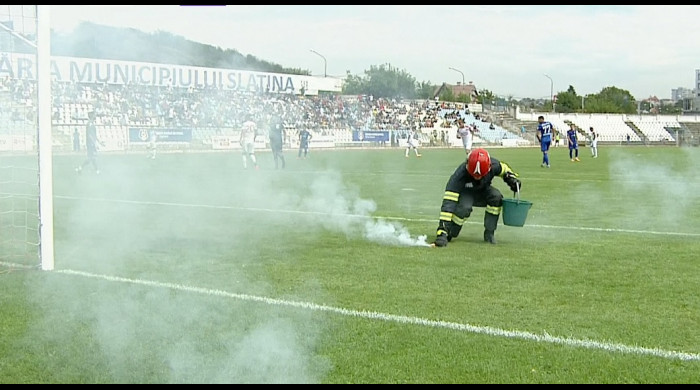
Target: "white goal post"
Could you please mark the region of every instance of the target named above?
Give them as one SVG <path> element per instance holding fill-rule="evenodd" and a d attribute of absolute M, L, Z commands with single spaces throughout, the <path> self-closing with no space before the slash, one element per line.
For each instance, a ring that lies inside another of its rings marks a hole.
<path fill-rule="evenodd" d="M 51 100 L 51 68 L 50 64 L 51 58 L 50 47 L 50 5 L 37 5 L 37 63 L 38 139 L 39 161 L 39 232 L 40 240 L 39 253 L 42 270 L 53 270 L 54 266 L 53 176 L 52 155 L 52 134 L 51 117 L 52 113 Z"/>
<path fill-rule="evenodd" d="M 38 260 L 41 270 L 54 270 L 53 176 L 51 72 L 50 5 L 1 5 L 0 10 L 0 50 L 2 55 L 0 109 L 0 265 L 10 267 L 36 266 Z M 24 55 L 35 55 L 35 67 L 31 70 L 33 77 L 29 84 L 23 84 L 16 75 L 19 58 Z"/>

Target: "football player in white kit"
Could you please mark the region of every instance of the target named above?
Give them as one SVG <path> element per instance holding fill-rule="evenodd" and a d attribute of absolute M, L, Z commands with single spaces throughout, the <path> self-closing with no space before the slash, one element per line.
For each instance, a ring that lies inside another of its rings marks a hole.
<path fill-rule="evenodd" d="M 157 139 L 158 137 L 155 130 L 151 129 L 148 134 L 148 140 L 149 142 L 147 146 L 148 151 L 148 155 L 147 156 L 151 159 L 155 159 L 156 157 L 157 145 Z"/>
<path fill-rule="evenodd" d="M 597 158 L 598 156 L 598 149 L 597 145 L 598 141 L 598 136 L 593 127 L 589 128 L 591 135 L 590 133 L 591 145 L 591 153 L 593 158 Z"/>
<path fill-rule="evenodd" d="M 416 157 L 421 157 L 421 155 L 418 150 L 418 140 L 414 137 L 416 137 L 416 133 L 414 129 L 412 128 L 408 130 L 408 134 L 405 153 L 405 157 L 409 158 L 409 152 L 412 148 L 414 150 Z"/>
<path fill-rule="evenodd" d="M 244 169 L 247 169 L 248 163 L 248 158 L 252 162 L 256 170 L 259 168 L 255 156 L 255 140 L 257 132 L 257 124 L 253 121 L 251 116 L 249 115 L 246 120 L 242 125 L 240 140 L 240 144 L 242 148 L 242 160 Z"/>
<path fill-rule="evenodd" d="M 459 118 L 457 124 L 458 125 L 456 137 L 461 140 L 467 156 L 471 152 L 473 141 L 473 137 L 474 129 L 470 126 L 465 124 L 464 119 Z"/>

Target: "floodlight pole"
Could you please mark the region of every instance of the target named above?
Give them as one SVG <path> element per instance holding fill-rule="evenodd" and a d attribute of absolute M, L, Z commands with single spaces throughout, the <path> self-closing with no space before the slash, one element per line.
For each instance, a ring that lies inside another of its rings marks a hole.
<path fill-rule="evenodd" d="M 319 56 L 323 59 L 324 63 L 324 77 L 327 77 L 327 61 L 325 57 L 323 55 L 312 49 L 310 49 L 311 52 Z"/>
<path fill-rule="evenodd" d="M 549 75 L 545 74 L 543 75 L 548 78 L 550 81 L 550 100 L 552 104 L 552 112 L 556 112 L 555 109 L 555 104 L 553 100 L 553 81 L 551 77 Z"/>
<path fill-rule="evenodd" d="M 465 77 L 463 72 L 455 68 L 451 67 L 448 68 L 451 70 L 453 70 L 461 74 L 462 78 L 462 85 L 465 85 Z"/>

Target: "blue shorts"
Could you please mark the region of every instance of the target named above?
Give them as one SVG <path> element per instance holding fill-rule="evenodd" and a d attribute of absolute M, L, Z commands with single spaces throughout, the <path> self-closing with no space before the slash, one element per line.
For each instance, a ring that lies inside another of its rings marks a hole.
<path fill-rule="evenodd" d="M 569 143 L 569 149 L 576 149 L 578 148 L 578 144 L 576 143 Z"/>
<path fill-rule="evenodd" d="M 548 151 L 551 145 L 551 140 L 549 141 L 545 141 L 541 142 L 541 151 L 543 152 Z"/>

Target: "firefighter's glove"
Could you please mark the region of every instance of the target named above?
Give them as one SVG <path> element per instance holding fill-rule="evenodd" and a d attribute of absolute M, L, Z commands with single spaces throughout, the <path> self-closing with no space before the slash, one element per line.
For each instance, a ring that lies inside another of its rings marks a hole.
<path fill-rule="evenodd" d="M 522 184 L 521 182 L 516 176 L 513 172 L 509 172 L 505 175 L 504 180 L 505 182 L 513 192 L 517 192 L 522 188 Z"/>

